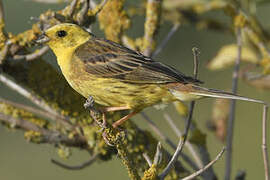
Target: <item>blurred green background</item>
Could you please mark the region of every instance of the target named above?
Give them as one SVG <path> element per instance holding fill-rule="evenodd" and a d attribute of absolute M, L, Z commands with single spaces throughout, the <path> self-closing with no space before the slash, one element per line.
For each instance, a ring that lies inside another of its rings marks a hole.
<path fill-rule="evenodd" d="M 91 166 L 82 170 L 76 171 L 69 171 L 56 166 L 50 163 L 50 158 L 54 158 L 71 165 L 78 164 L 87 160 L 87 153 L 73 149 L 71 158 L 66 161 L 59 159 L 55 149 L 50 145 L 38 145 L 26 142 L 23 137 L 23 133 L 19 131 L 12 131 L 0 126 L 0 180 L 32 180 L 36 179 L 43 180 L 54 180 L 59 179 L 68 180 L 81 179 L 79 180 L 94 179 L 128 179 L 127 172 L 119 159 L 116 156 L 113 161 L 107 162 L 96 162 Z M 176 34 L 156 59 L 165 63 L 172 65 L 186 74 L 192 74 L 193 60 L 191 49 L 195 46 L 199 48 L 201 52 L 200 59 L 199 78 L 205 82 L 204 86 L 220 89 L 229 90 L 231 87 L 232 68 L 223 71 L 213 72 L 206 69 L 205 65 L 216 53 L 222 45 L 236 42 L 232 36 L 212 31 L 197 31 L 193 26 L 184 26 L 179 28 Z M 235 131 L 234 135 L 233 158 L 233 177 L 240 168 L 247 171 L 247 180 L 264 179 L 264 174 L 261 147 L 261 122 L 262 106 L 253 103 L 243 102 L 237 102 Z M 35 21 L 30 19 L 30 17 L 38 17 L 40 13 L 48 9 L 57 10 L 65 6 L 65 4 L 59 5 L 50 5 L 31 2 L 30 0 L 4 0 L 5 15 L 7 31 L 17 33 L 28 29 Z M 207 134 L 207 143 L 212 159 L 221 150 L 222 144 L 216 140 L 215 136 L 207 130 L 206 123 L 211 117 L 213 99 L 202 99 L 196 105 L 194 118 L 200 129 Z M 163 110 L 157 110 L 153 108 L 149 108 L 144 111 L 157 123 L 164 133 L 173 139 L 177 144 L 177 139 L 162 117 Z M 239 86 L 239 94 L 249 97 L 270 101 L 270 93 L 266 91 L 257 90 L 240 81 Z M 269 16 L 270 18 L 270 4 L 259 7 L 258 12 L 259 18 L 264 27 L 270 27 Z M 133 27 L 128 33 L 133 36 L 143 35 L 143 17 L 136 17 L 133 23 Z M 183 122 L 179 117 L 171 105 L 163 111 L 169 112 L 179 127 L 183 129 Z M 213 166 L 220 179 L 223 179 L 224 167 L 224 157 Z M 163 23 L 158 37 L 159 41 L 164 37 L 172 25 L 168 23 Z M 0 85 L 1 96 L 19 98 L 12 92 Z M 149 129 L 139 115 L 132 119 L 144 129 Z M 228 22 L 230 20 L 221 13 L 209 14 Z M 55 58 L 52 54 L 51 59 L 55 63 Z M 102 36 L 102 33 L 96 32 L 97 36 Z"/>

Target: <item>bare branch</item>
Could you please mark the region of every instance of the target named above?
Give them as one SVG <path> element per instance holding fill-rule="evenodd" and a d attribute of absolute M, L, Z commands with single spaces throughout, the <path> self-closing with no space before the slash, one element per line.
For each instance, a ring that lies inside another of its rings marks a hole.
<path fill-rule="evenodd" d="M 152 57 L 154 58 L 155 57 L 160 53 L 167 44 L 168 42 L 173 36 L 180 26 L 180 23 L 177 23 L 173 25 L 173 26 L 167 35 L 162 41 L 160 44 L 153 53 Z"/>
<path fill-rule="evenodd" d="M 143 156 L 146 161 L 147 162 L 149 167 L 153 166 L 152 165 L 152 162 L 150 158 L 147 153 L 143 153 Z"/>
<path fill-rule="evenodd" d="M 150 168 L 154 163 L 154 165 L 158 165 L 162 158 L 161 145 L 161 144 L 162 143 L 158 142 L 155 155 L 154 158 L 153 164 L 149 156 L 145 153 L 143 153 L 143 156 L 147 162 Z"/>
<path fill-rule="evenodd" d="M 78 0 L 74 0 L 70 3 L 69 8 L 70 8 L 68 12 L 68 16 L 71 17 L 73 16 L 76 6 L 78 2 Z"/>
<path fill-rule="evenodd" d="M 108 1 L 109 0 L 103 0 L 99 5 L 95 5 L 95 7 L 97 7 L 95 14 L 98 15 L 100 11 L 101 11 Z M 94 1 L 90 1 L 90 5 L 92 2 Z"/>
<path fill-rule="evenodd" d="M 76 136 L 72 139 L 67 136 L 60 133 L 60 132 L 48 130 L 40 127 L 28 121 L 21 118 L 15 118 L 11 116 L 0 113 L 0 121 L 2 121 L 11 125 L 12 126 L 21 128 L 28 131 L 33 131 L 41 133 L 42 136 L 39 138 L 41 138 L 39 142 L 40 143 L 58 144 L 60 143 L 64 144 L 68 146 L 78 147 L 82 147 L 80 148 L 87 146 L 87 142 L 84 138 L 80 136 Z"/>
<path fill-rule="evenodd" d="M 93 162 L 95 162 L 98 156 L 98 154 L 94 154 L 89 160 L 78 165 L 74 165 L 74 166 L 67 165 L 53 159 L 51 159 L 51 162 L 56 165 L 62 168 L 70 170 L 80 170 L 85 168 L 91 165 L 92 165 Z"/>
<path fill-rule="evenodd" d="M 186 143 L 187 147 L 194 159 L 198 167 L 201 168 L 203 167 L 203 164 L 199 156 L 189 141 L 187 139 Z M 170 114 L 164 113 L 164 117 L 165 119 L 173 130 L 179 139 L 182 135 L 182 134 L 180 130 L 181 129 L 178 129 L 176 125 L 173 121 L 169 115 Z"/>
<path fill-rule="evenodd" d="M 228 122 L 227 133 L 227 144 L 226 142 L 227 150 L 226 158 L 225 175 L 225 180 L 230 180 L 231 172 L 232 159 L 232 155 L 233 135 L 234 126 L 235 112 L 236 101 L 231 99 L 230 111 Z M 238 83 L 239 71 L 240 67 L 240 63 L 242 51 L 242 38 L 241 34 L 242 34 L 240 26 L 239 28 L 238 26 L 236 34 L 237 38 L 238 52 L 237 58 L 235 62 L 234 73 L 233 71 L 232 89 L 232 93 L 236 94 L 237 93 Z"/>
<path fill-rule="evenodd" d="M 217 155 L 215 159 L 210 162 L 204 167 L 196 172 L 182 179 L 183 180 L 189 180 L 193 179 L 201 174 L 214 164 L 214 163 L 220 159 L 222 155 L 225 151 L 225 147 L 223 147 L 223 148 L 219 154 Z"/>
<path fill-rule="evenodd" d="M 193 112 L 195 104 L 195 101 L 192 101 L 190 104 L 190 106 L 189 113 L 185 130 L 183 137 L 183 140 L 181 136 L 179 139 L 179 141 L 176 150 L 173 156 L 163 171 L 159 176 L 160 179 L 163 180 L 167 175 L 174 165 L 180 153 L 181 153 L 185 143 L 187 139 L 188 134 L 191 124 Z M 198 56 L 199 52 L 197 48 L 193 48 L 192 51 L 193 51 L 194 59 L 194 78 L 197 79 L 198 73 Z"/>
<path fill-rule="evenodd" d="M 158 164 L 161 160 L 162 159 L 161 144 L 162 143 L 158 142 L 155 155 L 154 158 L 153 164 L 155 165 L 159 165 Z"/>
<path fill-rule="evenodd" d="M 62 115 L 55 110 L 53 109 L 49 106 L 47 104 L 45 101 L 36 96 L 32 93 L 26 89 L 21 86 L 17 84 L 13 81 L 7 77 L 2 73 L 0 75 L 0 81 L 8 87 L 17 92 L 28 99 L 39 107 L 52 114 L 60 118 L 57 118 L 59 121 L 67 127 L 69 128 L 73 128 L 72 127 L 68 118 L 68 117 Z"/>
<path fill-rule="evenodd" d="M 161 0 L 147 0 L 146 11 L 145 29 L 143 41 L 143 54 L 147 56 L 151 56 L 152 53 L 154 48 L 154 37 L 158 29 L 160 20 L 160 14 L 161 4 Z"/>
<path fill-rule="evenodd" d="M 160 179 L 163 180 L 168 174 L 173 167 L 175 162 L 178 158 L 178 157 L 182 151 L 183 148 L 186 141 L 191 122 L 192 118 L 193 111 L 195 103 L 195 101 L 192 101 L 190 107 L 189 114 L 185 131 L 185 135 L 184 133 L 183 137 L 184 138 L 180 137 L 176 150 L 171 159 L 164 170 L 163 171 L 159 176 Z"/>
<path fill-rule="evenodd" d="M 0 64 L 3 64 L 3 62 L 6 58 L 8 54 L 10 45 L 10 43 L 5 43 L 5 44 L 1 51 L 0 52 Z"/>
<path fill-rule="evenodd" d="M 36 115 L 39 116 L 53 120 L 55 120 L 59 118 L 59 116 L 54 115 L 45 111 L 38 109 L 34 107 L 23 104 L 22 104 L 15 102 L 5 99 L 4 99 L 0 97 L 0 102 L 2 102 L 10 105 L 23 110 L 27 111 Z"/>
<path fill-rule="evenodd" d="M 87 13 L 90 6 L 89 5 L 89 1 L 91 0 L 84 0 L 83 5 L 83 6 L 80 11 L 78 15 L 78 16 L 77 20 L 79 25 L 83 25 L 86 19 Z"/>
<path fill-rule="evenodd" d="M 148 115 L 147 117 L 147 114 L 143 112 L 140 113 L 143 118 L 148 124 L 148 125 L 154 132 L 156 134 L 163 140 L 167 143 L 173 148 L 176 148 L 175 144 L 166 136 L 163 133 L 156 125 L 149 117 Z"/>
<path fill-rule="evenodd" d="M 142 115 L 143 119 L 147 122 L 148 126 L 152 129 L 155 134 L 157 135 L 163 140 L 171 147 L 174 149 L 176 149 L 176 145 L 166 136 L 163 133 L 156 125 L 147 115 L 147 114 L 143 112 L 139 113 Z M 198 170 L 199 169 L 197 165 L 189 158 L 189 156 L 183 153 L 182 156 L 183 160 L 185 160 L 194 170 Z"/>
<path fill-rule="evenodd" d="M 2 0 L 0 0 L 0 23 L 4 23 L 4 9 Z"/>
<path fill-rule="evenodd" d="M 19 127 L 26 130 L 30 130 L 34 131 L 39 132 L 43 131 L 43 129 L 32 123 L 28 121 L 22 119 L 11 117 L 13 116 L 6 115 L 2 113 L 0 113 L 0 120 L 6 123 L 10 124 L 10 126 L 15 127 Z"/>
<path fill-rule="evenodd" d="M 199 62 L 198 58 L 200 57 L 198 57 L 200 53 L 198 48 L 195 47 L 193 48 L 192 49 L 194 59 L 194 63 L 193 74 L 195 79 L 197 79 L 198 75 L 198 70 Z"/>
<path fill-rule="evenodd" d="M 24 55 L 14 55 L 13 58 L 15 60 L 24 60 L 29 61 L 39 58 L 45 54 L 49 49 L 49 47 L 47 46 L 45 46 L 40 49 L 32 53 Z"/>
<path fill-rule="evenodd" d="M 263 114 L 262 131 L 262 148 L 264 164 L 265 176 L 265 180 L 269 180 L 269 161 L 267 147 L 267 118 L 268 106 L 266 105 L 264 105 L 263 110 Z"/>

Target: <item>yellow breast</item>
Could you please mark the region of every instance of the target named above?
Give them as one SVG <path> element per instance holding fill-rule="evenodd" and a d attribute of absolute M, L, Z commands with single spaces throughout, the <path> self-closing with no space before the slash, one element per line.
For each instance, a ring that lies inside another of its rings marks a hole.
<path fill-rule="evenodd" d="M 168 103 L 177 99 L 170 93 L 166 87 L 162 85 L 152 84 L 134 84 L 123 82 L 117 79 L 109 78 L 103 78 L 97 77 L 85 71 L 85 65 L 82 61 L 77 58 L 72 58 L 73 49 L 69 51 L 65 51 L 65 53 L 57 56 L 59 65 L 65 77 L 72 88 L 82 95 L 87 98 L 91 95 L 97 103 L 106 106 L 115 107 L 119 107 L 126 106 L 132 109 L 140 110 L 146 107 L 154 105 L 160 103 Z"/>

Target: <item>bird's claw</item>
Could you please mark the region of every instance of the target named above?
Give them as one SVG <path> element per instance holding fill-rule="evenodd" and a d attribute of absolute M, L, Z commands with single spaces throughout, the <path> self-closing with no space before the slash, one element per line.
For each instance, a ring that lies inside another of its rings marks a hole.
<path fill-rule="evenodd" d="M 89 96 L 85 102 L 84 104 L 84 108 L 86 109 L 90 108 L 88 109 L 92 109 L 94 106 L 94 98 L 91 96 Z"/>

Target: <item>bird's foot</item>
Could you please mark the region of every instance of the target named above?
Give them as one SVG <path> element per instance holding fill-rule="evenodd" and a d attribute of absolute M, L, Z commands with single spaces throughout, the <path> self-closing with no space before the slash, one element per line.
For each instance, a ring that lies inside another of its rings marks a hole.
<path fill-rule="evenodd" d="M 84 104 L 84 108 L 86 109 L 90 109 L 90 111 L 93 107 L 94 109 L 94 98 L 91 96 L 89 96 L 85 102 Z"/>
<path fill-rule="evenodd" d="M 101 131 L 102 131 L 107 127 L 106 124 L 107 126 L 106 120 L 105 113 L 101 111 L 96 108 L 95 109 L 94 102 L 94 98 L 91 96 L 89 96 L 84 104 L 84 107 L 87 109 L 89 109 L 91 117 L 93 118 L 98 125 L 99 126 L 101 127 Z"/>

